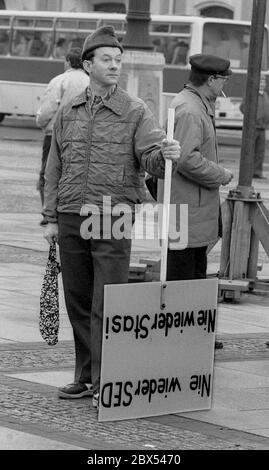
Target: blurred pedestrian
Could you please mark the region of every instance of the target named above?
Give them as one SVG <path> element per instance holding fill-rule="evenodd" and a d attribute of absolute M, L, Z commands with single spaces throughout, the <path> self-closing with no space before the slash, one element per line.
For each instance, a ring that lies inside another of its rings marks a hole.
<path fill-rule="evenodd" d="M 44 57 L 47 49 L 47 47 L 41 36 L 41 34 L 36 32 L 33 37 L 29 42 L 29 52 L 30 56 L 40 57 Z"/>
<path fill-rule="evenodd" d="M 46 170 L 45 203 L 43 213 L 49 222 L 45 231 L 45 237 L 51 244 L 54 239 L 58 239 L 66 307 L 73 330 L 76 355 L 74 382 L 59 389 L 59 397 L 74 399 L 93 394 L 92 405 L 98 409 L 99 399 L 103 318 L 104 284 L 128 283 L 131 243 L 131 230 L 135 212 L 135 205 L 141 203 L 145 196 L 144 185 L 144 171 L 164 178 L 165 158 L 179 159 L 179 143 L 174 141 L 167 142 L 165 132 L 160 128 L 148 107 L 141 99 L 131 96 L 117 85 L 120 75 L 123 49 L 115 34 L 113 27 L 107 26 L 98 29 L 85 40 L 82 55 L 83 65 L 90 78 L 89 89 L 59 111 L 53 131 L 52 143 Z M 112 231 L 103 231 L 105 219 L 113 226 L 120 220 L 123 205 L 130 209 L 129 236 L 118 236 Z M 94 213 L 101 229 L 99 234 L 81 234 L 81 226 L 87 219 L 87 210 Z M 108 197 L 112 207 L 105 205 Z"/>
<path fill-rule="evenodd" d="M 173 66 L 174 64 L 179 65 L 186 65 L 187 63 L 187 57 L 189 46 L 186 42 L 182 41 L 180 41 L 176 47 L 174 51 L 174 52 L 171 64 L 172 62 Z"/>
<path fill-rule="evenodd" d="M 58 109 L 60 105 L 64 105 L 77 95 L 79 95 L 88 85 L 89 80 L 87 75 L 84 71 L 81 60 L 81 49 L 77 48 L 72 48 L 67 54 L 65 60 L 65 72 L 53 78 L 49 83 L 42 98 L 40 107 L 37 112 L 36 121 L 37 125 L 42 128 L 44 135 L 42 151 L 42 159 L 41 166 L 37 188 L 40 192 L 42 207 L 44 203 L 44 186 L 45 182 L 44 177 L 46 165 L 51 143 L 52 131 Z M 41 221 L 41 225 L 45 225 L 47 220 L 43 217 Z"/>
<path fill-rule="evenodd" d="M 181 156 L 178 162 L 177 169 L 172 178 L 171 193 L 171 204 L 175 204 L 177 216 L 176 223 L 178 232 L 180 228 L 180 204 L 188 204 L 188 243 L 186 249 L 177 249 L 177 243 L 168 251 L 167 274 L 167 280 L 177 280 L 200 279 L 206 278 L 207 272 L 207 251 L 209 246 L 216 243 L 220 234 L 220 207 L 219 186 L 228 184 L 233 176 L 231 172 L 220 165 L 218 160 L 215 124 L 215 101 L 231 73 L 229 61 L 217 56 L 198 54 L 190 57 L 191 70 L 189 81 L 171 103 L 171 107 L 175 108 L 175 127 L 174 136 L 181 144 Z M 217 347 L 222 345 L 217 343 Z"/>
<path fill-rule="evenodd" d="M 27 37 L 23 35 L 21 35 L 18 43 L 15 47 L 13 53 L 18 56 L 27 57 L 29 54 L 29 46 Z"/>
<path fill-rule="evenodd" d="M 254 159 L 253 178 L 258 179 L 267 179 L 263 174 L 263 165 L 265 156 L 266 142 L 266 129 L 269 124 L 269 99 L 268 95 L 265 90 L 266 86 L 266 76 L 263 74 L 261 74 L 260 79 L 258 99 L 256 124 L 255 141 Z M 245 101 L 243 101 L 240 106 L 240 110 L 244 115 L 245 109 Z"/>
<path fill-rule="evenodd" d="M 68 46 L 67 43 L 66 39 L 64 37 L 60 37 L 57 41 L 55 46 L 54 53 L 55 58 L 64 58 L 66 55 Z"/>

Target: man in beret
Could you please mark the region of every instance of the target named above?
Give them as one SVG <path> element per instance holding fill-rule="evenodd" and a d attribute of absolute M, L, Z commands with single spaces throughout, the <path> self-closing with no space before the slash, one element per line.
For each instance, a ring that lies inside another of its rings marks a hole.
<path fill-rule="evenodd" d="M 180 242 L 171 244 L 168 251 L 167 280 L 175 280 L 198 279 L 206 278 L 207 264 L 207 248 L 218 240 L 219 234 L 219 219 L 220 213 L 219 186 L 228 184 L 233 176 L 231 172 L 220 165 L 218 161 L 216 134 L 214 120 L 214 107 L 216 98 L 220 93 L 226 81 L 231 76 L 230 62 L 220 57 L 202 54 L 198 54 L 190 57 L 191 70 L 189 80 L 182 91 L 173 100 L 171 106 L 175 108 L 175 129 L 174 136 L 181 144 L 181 156 L 177 165 L 177 170 L 173 173 L 171 189 L 171 204 L 176 204 L 176 228 L 179 233 L 180 211 L 180 204 L 188 204 L 188 246 L 184 249 L 180 249 Z"/>
<path fill-rule="evenodd" d="M 108 226 L 114 226 L 120 219 L 123 205 L 128 207 L 134 218 L 135 205 L 141 203 L 145 197 L 144 184 L 145 172 L 163 178 L 166 158 L 176 162 L 181 154 L 178 141 L 167 142 L 165 131 L 159 127 L 147 105 L 140 98 L 132 97 L 118 86 L 121 68 L 123 48 L 111 26 L 99 28 L 86 38 L 82 52 L 83 67 L 90 77 L 89 87 L 82 94 L 59 111 L 54 127 L 50 152 L 46 170 L 45 203 L 43 212 L 48 221 L 45 236 L 49 243 L 58 239 L 66 306 L 74 335 L 76 357 L 74 382 L 59 389 L 59 397 L 74 399 L 93 394 L 93 406 L 98 408 L 99 396 L 103 316 L 104 284 L 128 283 L 131 242 L 131 235 L 119 238 L 113 233 L 105 233 L 104 222 L 109 217 Z M 88 218 L 88 207 L 95 221 L 101 220 L 99 236 L 98 230 L 85 233 L 81 230 Z M 111 206 L 104 204 L 110 198 Z"/>

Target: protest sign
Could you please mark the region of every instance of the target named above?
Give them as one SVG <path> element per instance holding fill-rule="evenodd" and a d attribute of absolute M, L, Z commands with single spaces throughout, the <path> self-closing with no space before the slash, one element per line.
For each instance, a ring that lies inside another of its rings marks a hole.
<path fill-rule="evenodd" d="M 161 282 L 105 286 L 104 322 L 99 417 L 99 421 L 118 420 L 206 409 L 211 407 L 215 334 L 216 324 L 218 279 L 206 279 L 205 280 L 171 281 L 166 283 L 165 293 L 166 303 L 165 309 L 160 309 L 160 300 Z"/>

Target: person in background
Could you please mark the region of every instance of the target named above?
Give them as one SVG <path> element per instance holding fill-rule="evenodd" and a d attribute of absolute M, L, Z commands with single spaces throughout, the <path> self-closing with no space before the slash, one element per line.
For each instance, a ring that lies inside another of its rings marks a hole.
<path fill-rule="evenodd" d="M 265 90 L 266 86 L 266 76 L 261 73 L 259 88 L 256 125 L 255 139 L 254 162 L 253 174 L 253 178 L 258 179 L 267 179 L 263 174 L 263 165 L 265 156 L 266 140 L 266 129 L 269 124 L 269 99 L 268 95 Z M 240 110 L 244 115 L 245 109 L 245 101 L 243 101 L 240 106 Z"/>
<path fill-rule="evenodd" d="M 29 54 L 29 46 L 27 37 L 21 34 L 19 43 L 16 45 L 13 52 L 14 54 L 15 55 L 23 57 L 27 57 Z"/>
<path fill-rule="evenodd" d="M 44 134 L 42 150 L 42 157 L 41 166 L 37 188 L 40 192 L 42 208 L 44 203 L 44 187 L 45 183 L 44 174 L 51 143 L 52 131 L 58 109 L 60 105 L 64 105 L 85 90 L 89 82 L 87 74 L 83 70 L 81 59 L 81 49 L 77 48 L 72 48 L 67 54 L 65 60 L 65 72 L 53 78 L 49 83 L 42 98 L 40 107 L 37 112 L 36 119 L 36 125 L 42 129 Z M 44 216 L 40 223 L 42 225 L 46 225 L 46 220 Z"/>
<path fill-rule="evenodd" d="M 171 64 L 174 65 L 186 65 L 187 63 L 187 56 L 189 47 L 187 43 L 183 41 L 180 41 L 176 47 L 174 51 L 174 52 Z"/>
<path fill-rule="evenodd" d="M 46 53 L 47 49 L 47 46 L 43 40 L 40 34 L 41 33 L 35 33 L 33 37 L 29 42 L 29 55 L 31 56 L 40 57 L 44 57 Z"/>
<path fill-rule="evenodd" d="M 188 204 L 188 243 L 186 249 L 177 249 L 177 245 L 168 250 L 167 265 L 167 281 L 177 280 L 200 279 L 207 278 L 207 251 L 209 246 L 216 243 L 220 235 L 220 207 L 219 186 L 228 184 L 233 178 L 231 171 L 221 166 L 218 161 L 215 122 L 215 101 L 231 73 L 229 61 L 217 56 L 198 54 L 190 57 L 189 61 L 191 66 L 189 81 L 184 88 L 172 101 L 170 106 L 175 109 L 175 123 L 174 138 L 180 142 L 181 148 L 181 156 L 177 165 L 177 170 L 173 174 L 171 186 L 171 204 L 176 204 L 176 230 L 180 231 L 180 204 Z M 221 343 L 217 342 L 214 347 L 222 347 Z"/>
<path fill-rule="evenodd" d="M 57 58 L 62 58 L 66 57 L 67 49 L 67 42 L 65 38 L 61 37 L 57 40 L 56 45 L 54 51 L 54 56 Z"/>
<path fill-rule="evenodd" d="M 9 35 L 5 32 L 1 32 L 0 30 L 0 55 L 7 55 L 9 51 Z"/>
<path fill-rule="evenodd" d="M 180 155 L 179 142 L 168 142 L 164 130 L 160 128 L 148 106 L 140 99 L 132 96 L 118 86 L 121 68 L 123 48 L 110 25 L 98 29 L 85 39 L 82 54 L 83 65 L 90 78 L 89 88 L 59 111 L 56 118 L 49 157 L 46 169 L 45 202 L 43 212 L 48 221 L 44 236 L 51 245 L 56 238 L 59 245 L 63 284 L 67 310 L 73 330 L 76 355 L 74 382 L 58 389 L 59 398 L 75 399 L 93 395 L 92 404 L 97 409 L 99 405 L 100 377 L 103 321 L 104 284 L 128 283 L 131 243 L 131 232 L 136 206 L 145 199 L 144 178 L 146 172 L 164 178 L 165 158 L 176 162 Z M 128 208 L 132 220 L 127 223 L 129 235 L 117 237 L 111 229 L 108 233 L 104 228 L 105 220 L 112 227 L 120 221 L 123 205 Z M 88 218 L 88 212 L 95 216 L 101 231 L 95 235 L 94 228 L 84 236 L 81 230 Z M 104 205 L 108 197 L 111 202 L 111 206 Z"/>

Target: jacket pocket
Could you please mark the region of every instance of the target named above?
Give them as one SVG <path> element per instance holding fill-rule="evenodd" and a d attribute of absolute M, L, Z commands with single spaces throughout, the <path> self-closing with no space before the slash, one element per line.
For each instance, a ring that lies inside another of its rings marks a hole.
<path fill-rule="evenodd" d="M 120 186 L 123 191 L 124 175 L 124 164 L 116 164 L 91 162 L 88 172 L 88 181 L 92 184 L 104 186 Z"/>

